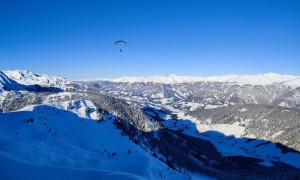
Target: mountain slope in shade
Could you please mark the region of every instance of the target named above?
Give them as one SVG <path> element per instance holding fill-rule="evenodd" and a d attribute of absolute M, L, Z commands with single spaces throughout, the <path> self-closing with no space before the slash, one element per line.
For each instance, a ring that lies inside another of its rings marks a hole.
<path fill-rule="evenodd" d="M 46 180 L 61 179 L 63 176 L 65 180 L 66 179 L 80 180 L 85 179 L 98 179 L 109 180 L 113 179 L 136 180 L 141 180 L 146 178 L 136 175 L 123 172 L 104 170 L 100 169 L 76 168 L 65 167 L 55 166 L 49 166 L 37 165 L 30 163 L 11 158 L 6 156 L 0 155 L 0 162 L 1 160 L 0 167 L 2 172 L 0 177 L 3 179 L 15 179 L 13 180 L 22 179 L 41 179 Z M 17 173 L 12 172 L 12 169 L 18 169 Z"/>
<path fill-rule="evenodd" d="M 131 141 L 118 130 L 113 123 L 114 117 L 112 114 L 105 115 L 101 121 L 97 121 L 98 117 L 92 102 L 88 101 L 72 101 L 74 102 L 57 103 L 46 105 L 30 106 L 18 111 L 0 114 L 0 141 L 1 147 L 0 151 L 1 167 L 6 170 L 1 173 L 0 177 L 23 179 L 23 176 L 16 175 L 14 169 L 20 169 L 20 173 L 26 177 L 33 177 L 32 171 L 38 170 L 36 177 L 52 179 L 50 177 L 73 177 L 78 180 L 81 177 L 102 178 L 107 179 L 111 178 L 132 179 L 156 179 L 161 178 L 174 179 L 178 178 L 183 179 L 189 179 L 187 175 L 179 173 L 171 169 L 164 163 L 147 153 Z M 75 104 L 75 106 L 70 108 L 69 104 Z M 9 169 L 12 165 L 16 168 Z M 53 175 L 48 173 L 53 171 Z M 198 175 L 200 178 L 205 176 Z"/>
<path fill-rule="evenodd" d="M 1 72 L 4 74 L 12 80 L 18 83 L 19 84 L 24 85 L 28 87 L 36 85 L 43 87 L 50 87 L 60 89 L 66 91 L 74 91 L 76 87 L 78 91 L 79 89 L 84 87 L 80 87 L 80 85 L 66 79 L 62 77 L 58 77 L 41 74 L 37 74 L 33 72 L 25 70 L 7 70 Z"/>
<path fill-rule="evenodd" d="M 86 86 L 72 82 L 56 81 L 54 77 L 39 75 L 26 71 L 11 71 L 9 76 L 3 73 L 4 80 L 2 84 L 16 84 L 25 89 L 5 89 L 0 93 L 4 98 L 2 105 L 5 112 L 0 114 L 0 142 L 4 148 L 0 150 L 0 158 L 10 164 L 20 167 L 26 164 L 34 169 L 38 169 L 42 172 L 48 169 L 64 174 L 68 177 L 73 172 L 77 171 L 78 177 L 85 177 L 87 173 L 108 177 L 107 173 L 128 178 L 166 179 L 185 179 L 191 177 L 207 178 L 203 176 L 190 173 L 193 172 L 204 173 L 218 178 L 249 177 L 298 177 L 300 164 L 292 162 L 300 157 L 285 146 L 277 147 L 274 142 L 244 137 L 246 129 L 252 125 L 243 120 L 251 116 L 246 114 L 248 107 L 238 109 L 237 116 L 241 112 L 246 115 L 241 116 L 239 125 L 234 116 L 231 122 L 225 122 L 226 118 L 220 107 L 225 106 L 230 108 L 232 104 L 253 104 L 253 111 L 263 114 L 264 112 L 271 115 L 265 108 L 259 108 L 261 104 L 272 106 L 283 106 L 298 107 L 299 88 L 283 85 L 290 76 L 283 77 L 277 74 L 258 75 L 254 78 L 247 76 L 242 77 L 234 75 L 226 78 L 222 77 L 225 82 L 216 82 L 210 81 L 185 83 L 123 82 L 100 81 L 96 82 L 86 82 Z M 209 112 L 219 112 L 220 121 L 214 124 L 199 123 L 201 118 L 194 119 L 184 113 L 197 112 L 202 110 Z M 245 82 L 254 82 L 263 81 L 266 85 L 236 84 L 236 77 Z M 286 139 L 285 133 L 281 133 L 280 125 L 278 132 L 270 132 L 271 136 L 275 136 Z M 156 113 L 156 107 L 162 107 L 168 113 Z M 270 128 L 260 126 L 259 133 L 263 133 Z M 253 120 L 259 127 L 260 119 L 254 115 Z M 182 82 L 180 77 L 172 75 L 176 82 Z M 297 79 L 287 80 L 298 86 Z M 51 87 L 55 87 L 63 91 L 51 91 Z M 9 170 L 6 177 L 14 177 Z M 291 113 L 278 113 L 290 117 Z M 150 107 L 154 107 L 154 112 L 146 109 Z M 36 106 L 28 106 L 34 104 L 44 104 Z M 272 153 L 268 153 L 267 149 L 272 149 Z M 279 76 L 285 81 L 278 81 Z M 70 93 L 68 87 L 73 87 Z M 262 109 L 262 113 L 255 108 Z M 157 118 L 157 114 L 164 116 Z M 287 122 L 294 122 L 287 118 Z M 267 85 L 271 82 L 276 84 Z M 53 82 L 50 87 L 48 83 Z"/>
<path fill-rule="evenodd" d="M 2 105 L 4 104 L 2 104 L 6 97 L 8 93 L 8 91 L 16 91 L 25 90 L 25 87 L 23 85 L 19 84 L 18 83 L 11 79 L 5 74 L 1 71 L 0 72 L 0 112 L 4 111 L 1 109 L 3 108 Z"/>
<path fill-rule="evenodd" d="M 207 140 L 213 144 L 217 150 L 224 157 L 240 156 L 258 158 L 265 160 L 269 165 L 273 164 L 269 161 L 277 161 L 286 163 L 297 168 L 300 168 L 300 162 L 299 143 L 298 134 L 299 128 L 299 124 L 298 120 L 300 111 L 296 109 L 289 109 L 277 107 L 250 105 L 237 105 L 220 108 L 191 112 L 192 117 L 178 111 L 171 114 L 166 110 L 149 107 L 145 108 L 145 112 L 154 117 L 158 118 L 163 125 L 169 129 L 200 139 Z M 284 122 L 281 122 L 282 118 L 291 112 L 293 118 Z M 291 148 L 287 147 L 275 142 L 284 142 L 286 141 Z M 290 122 L 290 126 L 294 128 L 288 128 L 288 122 Z M 265 134 L 265 129 L 268 129 L 268 134 Z M 281 131 L 277 129 L 288 129 L 285 131 Z M 295 136 L 291 136 L 293 133 Z"/>
<path fill-rule="evenodd" d="M 3 71 L 5 74 L 13 80 L 19 83 L 20 84 L 28 85 L 37 84 L 47 86 L 53 86 L 57 87 L 66 84 L 71 82 L 67 80 L 66 79 L 61 77 L 57 77 L 46 75 L 41 75 L 34 73 L 30 71 L 24 70 L 6 70 L 8 71 Z"/>
<path fill-rule="evenodd" d="M 8 77 L 6 74 L 1 71 L 0 72 L 0 93 L 4 91 L 5 90 L 25 90 L 25 87 Z"/>

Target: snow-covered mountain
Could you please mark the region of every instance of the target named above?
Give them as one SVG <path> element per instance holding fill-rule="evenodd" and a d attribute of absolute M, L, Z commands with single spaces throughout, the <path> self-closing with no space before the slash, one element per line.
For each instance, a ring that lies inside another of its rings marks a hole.
<path fill-rule="evenodd" d="M 265 139 L 273 142 L 277 142 L 281 143 L 298 151 L 300 151 L 300 120 L 300 110 L 293 108 L 286 108 L 275 106 L 260 105 L 248 104 L 243 104 L 241 105 L 236 105 L 212 109 L 196 110 L 188 114 L 198 119 L 199 119 L 199 127 L 198 125 L 200 131 L 211 130 L 216 130 L 222 133 L 229 135 L 233 135 L 237 137 L 245 137 L 257 139 Z"/>
<path fill-rule="evenodd" d="M 2 75 L 3 74 L 11 80 L 21 85 L 29 87 L 36 85 L 41 86 L 39 87 L 55 88 L 58 90 L 60 89 L 66 91 L 71 91 L 77 89 L 75 88 L 79 89 L 78 84 L 77 84 L 62 77 L 58 77 L 41 74 L 37 74 L 30 71 L 24 70 L 7 70 L 5 71 L 0 71 Z M 78 87 L 73 87 L 76 86 Z"/>
<path fill-rule="evenodd" d="M 5 173 L 0 173 L 0 179 L 19 179 L 23 176 L 32 177 L 33 171 L 38 170 L 40 178 L 53 179 L 61 176 L 75 178 L 134 179 L 204 179 L 212 177 L 222 179 L 299 178 L 300 174 L 300 155 L 298 151 L 297 138 L 299 130 L 297 119 L 300 113 L 299 107 L 299 77 L 285 75 L 269 74 L 250 76 L 241 76 L 235 75 L 205 78 L 197 77 L 181 77 L 173 75 L 166 77 L 132 78 L 137 80 L 126 79 L 74 82 L 62 78 L 36 74 L 32 72 L 16 70 L 17 71 L 0 71 L 0 145 L 0 157 L 1 161 L 0 166 Z M 18 167 L 19 173 L 10 172 L 10 167 Z M 21 146 L 25 148 L 15 148 Z"/>
<path fill-rule="evenodd" d="M 185 115 L 178 112 L 169 112 L 163 109 L 152 108 L 148 107 L 146 111 L 149 115 L 162 119 L 160 122 L 166 127 L 171 129 L 193 137 L 208 140 L 212 143 L 223 156 L 232 156 L 259 157 L 267 162 L 271 160 L 278 160 L 299 168 L 300 167 L 299 138 L 300 111 L 299 110 L 259 105 L 236 105 L 213 109 L 190 112 L 191 116 Z M 287 143 L 282 146 L 281 142 Z"/>
<path fill-rule="evenodd" d="M 121 131 L 117 129 L 113 123 L 116 117 L 111 114 L 100 114 L 103 118 L 100 123 L 98 117 L 100 113 L 96 111 L 96 106 L 90 101 L 69 101 L 50 104 L 34 106 L 29 106 L 18 111 L 0 114 L 0 129 L 1 147 L 0 154 L 1 164 L 0 162 L 1 171 L 0 175 L 1 179 L 17 179 L 30 178 L 34 179 L 39 178 L 54 179 L 63 177 L 76 177 L 76 179 L 151 179 L 167 178 L 168 179 L 188 179 L 188 176 L 180 173 L 171 169 L 164 163 L 150 154 L 121 134 Z M 85 110 L 89 108 L 89 112 Z"/>
<path fill-rule="evenodd" d="M 209 82 L 230 83 L 234 83 L 240 85 L 269 85 L 277 83 L 288 85 L 294 87 L 298 87 L 299 83 L 300 77 L 296 76 L 286 75 L 282 75 L 274 73 L 266 73 L 268 74 L 248 75 L 235 75 L 213 76 L 209 77 L 185 76 L 179 76 L 175 75 L 161 76 L 139 77 L 123 77 L 111 79 L 104 79 L 84 80 L 87 81 L 102 81 L 130 83 L 149 83 L 174 84 L 186 83 L 205 82 Z"/>
<path fill-rule="evenodd" d="M 0 73 L 0 92 L 1 92 L 5 90 L 25 90 L 25 87 L 13 80 L 4 73 L 1 70 Z"/>
<path fill-rule="evenodd" d="M 75 101 L 60 102 L 40 105 L 28 106 L 17 111 L 0 114 L 0 134 L 2 147 L 0 152 L 1 166 L 2 170 L 1 177 L 11 179 L 26 177 L 35 177 L 44 178 L 46 173 L 49 179 L 65 176 L 67 177 L 86 178 L 90 172 L 92 178 L 111 179 L 111 178 L 140 179 L 205 179 L 210 178 L 199 173 L 204 172 L 222 179 L 226 177 L 237 178 L 244 176 L 256 178 L 269 177 L 296 177 L 300 172 L 295 164 L 286 165 L 286 158 L 281 160 L 261 154 L 258 158 L 240 157 L 243 150 L 234 149 L 238 156 L 233 153 L 229 156 L 222 157 L 208 141 L 196 136 L 186 135 L 173 130 L 169 125 L 164 126 L 170 130 L 152 131 L 147 134 L 143 134 L 132 126 L 113 114 L 98 109 L 97 105 L 90 101 L 82 100 Z M 190 163 L 189 167 L 177 169 L 179 164 L 175 162 Z M 297 154 L 288 154 L 281 157 L 292 156 L 293 160 L 298 158 Z M 17 174 L 9 168 L 13 166 L 21 172 Z M 195 159 L 187 159 L 186 152 Z M 195 169 L 197 173 L 191 173 L 188 168 Z M 242 167 L 243 173 L 237 170 Z M 275 152 L 281 151 L 273 147 Z M 54 173 L 48 174 L 49 170 Z M 35 169 L 40 171 L 35 173 Z"/>
<path fill-rule="evenodd" d="M 41 75 L 34 73 L 30 71 L 24 70 L 6 70 L 8 71 L 3 71 L 3 73 L 13 80 L 19 83 L 19 84 L 28 85 L 36 84 L 44 86 L 63 87 L 63 85 L 71 83 L 71 82 L 61 77 L 55 77 L 47 75 Z"/>
<path fill-rule="evenodd" d="M 261 75 L 234 75 L 204 78 L 198 77 L 177 76 L 173 75 L 165 77 L 155 76 L 151 77 L 147 77 L 108 79 L 97 81 L 85 81 L 86 84 L 104 90 L 109 94 L 140 104 L 145 107 L 147 113 L 155 117 L 167 118 L 169 120 L 163 122 L 163 125 L 175 130 L 185 132 L 184 129 L 190 129 L 196 133 L 187 131 L 188 134 L 193 136 L 198 133 L 197 137 L 208 139 L 217 147 L 221 147 L 221 153 L 225 146 L 220 146 L 220 142 L 225 145 L 227 149 L 233 150 L 235 148 L 245 150 L 248 156 L 255 157 L 262 155 L 264 153 L 254 147 L 260 143 L 247 144 L 238 140 L 235 141 L 236 146 L 231 146 L 231 140 L 226 141 L 227 137 L 232 135 L 241 138 L 265 139 L 275 143 L 280 143 L 298 151 L 300 151 L 298 133 L 300 129 L 299 119 L 300 109 L 300 82 L 298 76 L 282 75 L 270 73 Z M 209 132 L 205 136 L 198 135 L 207 131 L 216 131 L 227 135 L 223 142 L 221 137 L 214 141 L 215 137 Z M 148 107 L 154 107 L 154 109 L 164 109 L 165 114 Z M 280 159 L 279 155 L 266 154 Z M 259 145 L 260 149 L 265 147 L 263 145 Z M 240 154 L 236 150 L 235 153 Z"/>
<path fill-rule="evenodd" d="M 34 73 L 29 71 L 23 70 L 8 70 L 6 71 L 0 71 L 0 112 L 4 111 L 8 111 L 17 110 L 29 104 L 38 104 L 50 101 L 54 97 L 52 96 L 60 97 L 60 101 L 65 98 L 67 99 L 75 92 L 83 92 L 87 90 L 84 85 L 67 80 L 65 78 L 46 75 L 42 75 Z"/>
<path fill-rule="evenodd" d="M 300 106 L 300 101 L 299 92 L 300 86 L 299 77 L 268 74 L 269 75 L 247 76 L 240 76 L 243 78 L 236 78 L 241 82 L 243 79 L 243 83 L 238 84 L 236 81 L 230 82 L 206 81 L 177 83 L 168 84 L 159 82 L 134 82 L 96 81 L 88 81 L 82 82 L 91 86 L 92 87 L 98 87 L 99 89 L 128 100 L 132 100 L 138 102 L 149 103 L 159 105 L 170 106 L 179 109 L 192 110 L 198 108 L 206 109 L 226 106 L 230 104 L 239 104 L 243 103 L 252 104 L 274 105 L 279 106 L 299 108 Z M 244 79 L 248 79 L 246 84 Z"/>

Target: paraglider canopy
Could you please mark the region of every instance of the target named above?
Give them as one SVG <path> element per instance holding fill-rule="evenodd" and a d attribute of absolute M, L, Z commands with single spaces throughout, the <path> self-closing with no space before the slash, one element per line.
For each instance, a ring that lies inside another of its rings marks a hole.
<path fill-rule="evenodd" d="M 119 40 L 115 42 L 115 45 L 119 43 L 123 43 L 127 44 L 127 42 L 123 40 Z"/>
<path fill-rule="evenodd" d="M 127 42 L 123 40 L 119 40 L 115 42 L 114 45 L 116 45 L 120 43 L 128 44 L 127 43 Z M 122 52 L 122 49 L 120 49 L 120 52 Z"/>

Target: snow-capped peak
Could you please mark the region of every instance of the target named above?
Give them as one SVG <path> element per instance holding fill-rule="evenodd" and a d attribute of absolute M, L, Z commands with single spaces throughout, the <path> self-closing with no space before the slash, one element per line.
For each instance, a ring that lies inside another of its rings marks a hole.
<path fill-rule="evenodd" d="M 37 74 L 30 71 L 24 70 L 8 70 L 6 71 L 2 71 L 6 76 L 20 84 L 27 85 L 32 85 L 36 84 L 41 86 L 50 87 L 55 87 L 65 89 L 66 85 L 71 83 L 71 81 L 69 81 L 62 77 L 57 77 L 41 74 Z"/>
<path fill-rule="evenodd" d="M 142 82 L 147 83 L 147 82 L 167 84 L 189 83 L 198 82 L 215 82 L 230 83 L 234 83 L 242 85 L 248 84 L 253 85 L 268 85 L 276 83 L 281 83 L 290 82 L 286 85 L 300 86 L 299 82 L 298 81 L 293 83 L 293 81 L 300 78 L 300 77 L 289 75 L 284 75 L 273 73 L 266 73 L 268 74 L 246 75 L 236 75 L 212 76 L 208 77 L 192 76 L 178 76 L 173 74 L 165 76 L 156 76 L 142 77 L 144 76 L 136 77 L 129 77 L 127 76 L 118 78 L 110 79 L 98 79 L 98 80 L 114 82 L 124 82 L 131 83 Z"/>
<path fill-rule="evenodd" d="M 11 79 L 4 73 L 1 70 L 0 73 L 0 92 L 4 90 L 3 89 L 9 90 L 14 89 L 19 90 L 23 90 L 24 88 L 24 87 Z"/>

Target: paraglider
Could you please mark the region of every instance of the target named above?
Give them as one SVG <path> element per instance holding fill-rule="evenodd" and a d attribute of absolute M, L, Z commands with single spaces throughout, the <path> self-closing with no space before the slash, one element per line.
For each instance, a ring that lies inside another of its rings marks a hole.
<path fill-rule="evenodd" d="M 114 45 L 116 45 L 120 43 L 128 44 L 127 43 L 127 42 L 123 40 L 119 40 L 115 42 Z M 122 49 L 120 47 L 120 52 L 122 52 Z"/>

